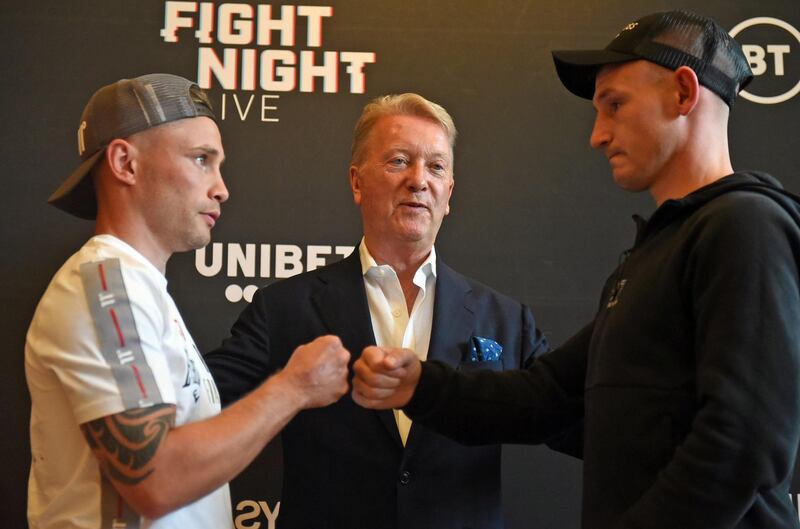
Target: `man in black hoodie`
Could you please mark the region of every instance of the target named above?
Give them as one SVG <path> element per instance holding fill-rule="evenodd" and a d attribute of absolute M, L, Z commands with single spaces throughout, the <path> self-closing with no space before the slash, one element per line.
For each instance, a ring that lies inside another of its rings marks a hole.
<path fill-rule="evenodd" d="M 524 370 L 501 373 L 459 373 L 437 362 L 419 362 L 414 355 L 399 349 L 367 348 L 357 363 L 353 397 L 360 404 L 375 408 L 401 406 L 412 419 L 467 443 L 505 442 L 544 443 L 569 432 L 582 440 L 574 452 L 584 459 L 583 520 L 584 528 L 779 529 L 800 527 L 788 493 L 800 434 L 800 286 L 797 275 L 800 254 L 799 203 L 768 174 L 733 172 L 727 144 L 727 116 L 737 94 L 753 77 L 739 45 L 712 20 L 684 11 L 652 14 L 626 26 L 604 50 L 553 52 L 559 76 L 569 91 L 593 101 L 597 115 L 590 143 L 608 157 L 615 182 L 628 191 L 649 191 L 659 206 L 649 220 L 639 219 L 636 242 L 605 286 L 595 319 L 561 347 Z"/>

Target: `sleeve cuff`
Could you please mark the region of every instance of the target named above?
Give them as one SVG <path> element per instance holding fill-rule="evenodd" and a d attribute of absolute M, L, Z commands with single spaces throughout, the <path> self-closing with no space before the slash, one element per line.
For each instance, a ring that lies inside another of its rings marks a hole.
<path fill-rule="evenodd" d="M 410 401 L 402 410 L 413 420 L 424 417 L 434 410 L 435 405 L 443 391 L 445 381 L 452 373 L 454 369 L 439 361 L 426 361 L 421 363 L 421 374 L 415 391 Z"/>

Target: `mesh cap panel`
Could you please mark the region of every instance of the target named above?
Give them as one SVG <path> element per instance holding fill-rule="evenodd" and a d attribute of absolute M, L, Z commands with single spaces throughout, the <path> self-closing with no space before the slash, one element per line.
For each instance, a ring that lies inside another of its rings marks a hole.
<path fill-rule="evenodd" d="M 566 87 L 575 94 L 589 99 L 593 98 L 596 73 L 602 66 L 634 60 L 643 59 L 673 70 L 685 65 L 694 70 L 700 83 L 723 99 L 731 107 L 737 95 L 753 78 L 752 72 L 739 44 L 722 28 L 710 18 L 686 11 L 672 11 L 648 15 L 627 25 L 603 50 L 554 51 L 553 54 L 559 76 Z"/>

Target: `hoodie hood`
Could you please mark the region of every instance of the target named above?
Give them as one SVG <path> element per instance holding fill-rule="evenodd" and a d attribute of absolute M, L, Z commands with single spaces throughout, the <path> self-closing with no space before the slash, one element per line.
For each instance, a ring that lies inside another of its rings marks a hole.
<path fill-rule="evenodd" d="M 673 221 L 676 217 L 688 214 L 718 197 L 735 191 L 746 191 L 758 193 L 769 197 L 779 203 L 800 227 L 800 196 L 786 191 L 778 180 L 767 173 L 754 171 L 746 171 L 733 173 L 695 191 L 680 199 L 671 199 L 664 202 L 653 214 L 648 221 L 638 216 L 634 216 L 637 226 L 637 234 L 636 241 L 637 245 L 651 234 Z"/>

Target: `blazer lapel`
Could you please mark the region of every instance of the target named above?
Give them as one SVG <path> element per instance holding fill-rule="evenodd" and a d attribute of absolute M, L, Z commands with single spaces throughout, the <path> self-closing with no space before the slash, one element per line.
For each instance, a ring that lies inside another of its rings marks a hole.
<path fill-rule="evenodd" d="M 372 326 L 360 262 L 358 245 L 350 255 L 336 264 L 321 270 L 319 276 L 322 285 L 312 296 L 312 303 L 330 333 L 339 336 L 351 354 L 351 365 L 361 354 L 364 348 L 376 343 Z M 398 445 L 403 446 L 392 410 L 372 411 L 378 418 Z"/>
<path fill-rule="evenodd" d="M 438 360 L 455 367 L 461 362 L 465 347 L 474 331 L 475 323 L 475 316 L 470 297 L 471 288 L 465 279 L 437 258 L 437 274 L 431 335 L 427 358 L 431 360 Z M 407 449 L 416 444 L 418 436 L 422 433 L 413 422 L 406 445 Z"/>
<path fill-rule="evenodd" d="M 428 352 L 428 359 L 442 361 L 452 366 L 457 366 L 462 359 L 464 345 L 468 342 L 475 326 L 475 316 L 470 297 L 471 288 L 465 279 L 439 260 L 437 264 L 437 276 L 431 337 Z"/>
<path fill-rule="evenodd" d="M 312 303 L 329 332 L 340 337 L 345 346 L 351 348 L 351 361 L 355 361 L 366 346 L 375 344 L 367 300 L 361 272 L 361 268 L 357 246 L 352 254 L 338 263 L 321 270 L 318 278 L 322 284 L 312 295 Z"/>

